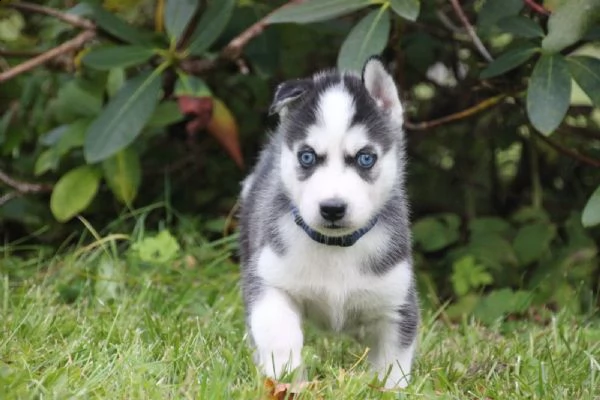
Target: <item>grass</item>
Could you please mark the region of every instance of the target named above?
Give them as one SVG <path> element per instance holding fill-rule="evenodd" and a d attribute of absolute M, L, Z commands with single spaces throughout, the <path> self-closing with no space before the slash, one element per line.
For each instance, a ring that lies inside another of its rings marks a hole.
<path fill-rule="evenodd" d="M 117 256 L 114 241 L 104 241 L 105 246 L 80 246 L 78 251 L 55 257 L 40 256 L 21 259 L 13 255 L 14 248 L 4 249 L 5 257 L 0 262 L 0 399 L 94 399 L 259 399 L 264 397 L 264 380 L 256 373 L 244 335 L 244 315 L 239 294 L 237 266 L 228 259 L 233 243 L 229 240 L 213 243 L 204 242 L 192 232 L 182 236 L 184 250 L 173 260 L 154 264 Z M 412 383 L 403 393 L 383 393 L 373 388 L 362 348 L 348 339 L 324 334 L 308 326 L 305 355 L 309 376 L 318 382 L 300 395 L 304 399 L 600 399 L 600 323 L 563 313 L 554 316 L 547 325 L 524 321 L 498 324 L 488 328 L 468 319 L 456 325 L 444 324 L 436 312 L 424 310 L 424 319 L 420 334 L 420 346 Z"/>

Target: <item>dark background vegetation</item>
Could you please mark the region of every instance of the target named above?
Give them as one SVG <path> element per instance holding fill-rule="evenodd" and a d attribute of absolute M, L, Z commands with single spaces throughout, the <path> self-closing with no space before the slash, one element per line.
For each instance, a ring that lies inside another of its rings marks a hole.
<path fill-rule="evenodd" d="M 451 319 L 470 313 L 487 323 L 499 317 L 544 317 L 547 310 L 568 307 L 577 312 L 593 313 L 599 305 L 600 271 L 598 248 L 600 213 L 600 3 L 595 0 L 548 1 L 494 0 L 481 1 L 413 0 L 377 1 L 353 0 L 289 1 L 245 1 L 139 0 L 98 2 L 57 0 L 42 2 L 2 1 L 0 16 L 0 229 L 5 246 L 1 268 L 16 276 L 20 273 L 10 269 L 11 261 L 44 256 L 93 241 L 89 226 L 98 230 L 97 241 L 116 232 L 162 231 L 149 246 L 176 252 L 190 230 L 208 243 L 235 232 L 235 207 L 239 184 L 253 163 L 269 129 L 277 122 L 267 112 L 276 83 L 334 66 L 353 69 L 373 53 L 381 53 L 398 81 L 405 104 L 409 160 L 408 181 L 414 227 L 415 257 L 424 301 L 436 306 L 452 301 L 444 315 Z M 124 253 L 140 247 L 130 243 L 116 249 Z M 53 48 L 63 45 L 51 58 L 42 58 Z M 30 59 L 34 68 L 21 68 Z"/>

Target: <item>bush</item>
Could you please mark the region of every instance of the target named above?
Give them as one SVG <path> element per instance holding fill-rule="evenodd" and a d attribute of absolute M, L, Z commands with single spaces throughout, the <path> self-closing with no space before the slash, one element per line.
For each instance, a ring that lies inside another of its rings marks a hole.
<path fill-rule="evenodd" d="M 0 75 L 2 86 L 0 136 L 0 222 L 10 240 L 35 231 L 39 241 L 58 243 L 80 226 L 73 218 L 81 215 L 102 226 L 130 209 L 167 204 L 184 213 L 199 213 L 200 231 L 210 238 L 224 229 L 247 165 L 252 164 L 266 129 L 273 124 L 267 113 L 272 88 L 281 80 L 302 76 L 332 65 L 356 71 L 372 53 L 382 53 L 393 69 L 407 107 L 406 129 L 409 141 L 409 185 L 413 207 L 416 256 L 423 290 L 457 300 L 447 314 L 473 312 L 483 318 L 529 312 L 534 305 L 570 306 L 580 310 L 594 306 L 590 296 L 600 285 L 597 249 L 598 230 L 586 229 L 600 223 L 600 46 L 600 4 L 595 0 L 546 0 L 541 4 L 531 0 L 492 0 L 468 2 L 422 0 L 317 0 L 281 2 L 253 1 L 136 0 L 125 2 L 49 1 L 47 6 L 22 2 L 5 2 L 0 10 L 0 37 L 5 44 L 0 50 L 5 70 Z M 18 67 L 27 58 L 35 68 Z M 54 57 L 44 58 L 55 47 Z"/>

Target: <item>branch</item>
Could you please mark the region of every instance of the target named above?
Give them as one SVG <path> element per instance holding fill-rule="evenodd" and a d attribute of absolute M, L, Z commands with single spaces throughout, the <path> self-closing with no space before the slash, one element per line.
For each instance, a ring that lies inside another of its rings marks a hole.
<path fill-rule="evenodd" d="M 47 192 L 52 190 L 52 186 L 45 184 L 31 183 L 19 181 L 11 177 L 1 170 L 0 171 L 0 181 L 6 185 L 16 190 L 17 193 L 23 194 L 34 193 Z"/>
<path fill-rule="evenodd" d="M 417 123 L 414 123 L 407 121 L 403 124 L 410 130 L 426 130 L 431 128 L 437 126 L 469 117 L 485 110 L 497 104 L 507 96 L 506 94 L 502 94 L 489 98 L 471 107 L 456 113 L 451 114 L 434 120 Z"/>
<path fill-rule="evenodd" d="M 549 15 L 552 13 L 542 6 L 543 5 L 538 4 L 533 0 L 523 0 L 523 2 L 533 10 L 538 13 L 544 15 Z"/>
<path fill-rule="evenodd" d="M 45 63 L 54 58 L 63 54 L 74 50 L 84 45 L 88 41 L 95 37 L 96 32 L 92 30 L 87 30 L 82 32 L 72 39 L 62 44 L 20 64 L 19 64 L 0 74 L 0 83 L 13 78 L 18 75 Z"/>
<path fill-rule="evenodd" d="M 301 3 L 306 0 L 291 0 L 282 6 L 274 10 L 245 30 L 232 40 L 223 48 L 215 59 L 210 60 L 206 59 L 196 60 L 183 60 L 180 66 L 183 70 L 189 73 L 199 75 L 207 71 L 216 67 L 220 61 L 230 61 L 234 62 L 243 70 L 246 68 L 244 63 L 240 63 L 239 59 L 242 53 L 243 49 L 248 43 L 251 40 L 263 32 L 263 31 L 268 24 L 267 21 L 272 14 L 289 5 Z"/>
<path fill-rule="evenodd" d="M 289 5 L 302 3 L 305 0 L 290 0 L 289 2 L 271 12 L 248 28 L 239 35 L 230 41 L 228 45 L 221 51 L 221 57 L 232 60 L 238 59 L 247 43 L 251 40 L 263 32 L 263 31 L 267 25 L 267 21 L 270 16 L 278 11 L 282 8 L 289 6 Z"/>
<path fill-rule="evenodd" d="M 475 31 L 461 7 L 458 0 L 450 0 L 451 3 L 457 15 L 463 24 L 466 29 L 468 34 L 471 38 L 476 48 L 483 57 L 489 62 L 493 61 L 493 58 L 487 50 Z"/>
<path fill-rule="evenodd" d="M 21 195 L 17 192 L 10 192 L 6 194 L 1 196 L 0 199 L 0 207 L 2 206 L 11 200 L 20 196 Z"/>
<path fill-rule="evenodd" d="M 7 7 L 23 11 L 28 11 L 43 14 L 54 17 L 74 26 L 88 30 L 92 30 L 95 29 L 95 24 L 89 20 L 76 15 L 66 13 L 47 7 L 35 4 L 23 2 L 17 2 L 15 3 L 10 3 L 6 5 Z"/>
<path fill-rule="evenodd" d="M 593 167 L 600 168 L 600 160 L 589 157 L 581 154 L 574 150 L 567 148 L 534 130 L 536 136 L 560 153 L 561 153 L 578 161 Z"/>

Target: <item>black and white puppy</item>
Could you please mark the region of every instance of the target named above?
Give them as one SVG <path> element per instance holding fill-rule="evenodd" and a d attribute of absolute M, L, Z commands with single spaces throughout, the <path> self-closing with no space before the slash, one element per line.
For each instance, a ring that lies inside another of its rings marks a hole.
<path fill-rule="evenodd" d="M 303 343 L 302 321 L 308 318 L 329 329 L 350 333 L 370 348 L 369 357 L 374 369 L 385 382 L 386 387 L 404 387 L 408 384 L 415 350 L 419 311 L 412 267 L 410 230 L 404 179 L 405 158 L 403 125 L 403 110 L 394 81 L 380 60 L 374 57 L 366 62 L 361 76 L 350 72 L 323 71 L 309 78 L 284 82 L 277 88 L 271 109 L 280 116 L 279 125 L 263 151 L 253 172 L 243 183 L 240 220 L 242 282 L 249 334 L 255 350 L 256 363 L 266 375 L 277 378 L 283 373 L 300 368 Z"/>

